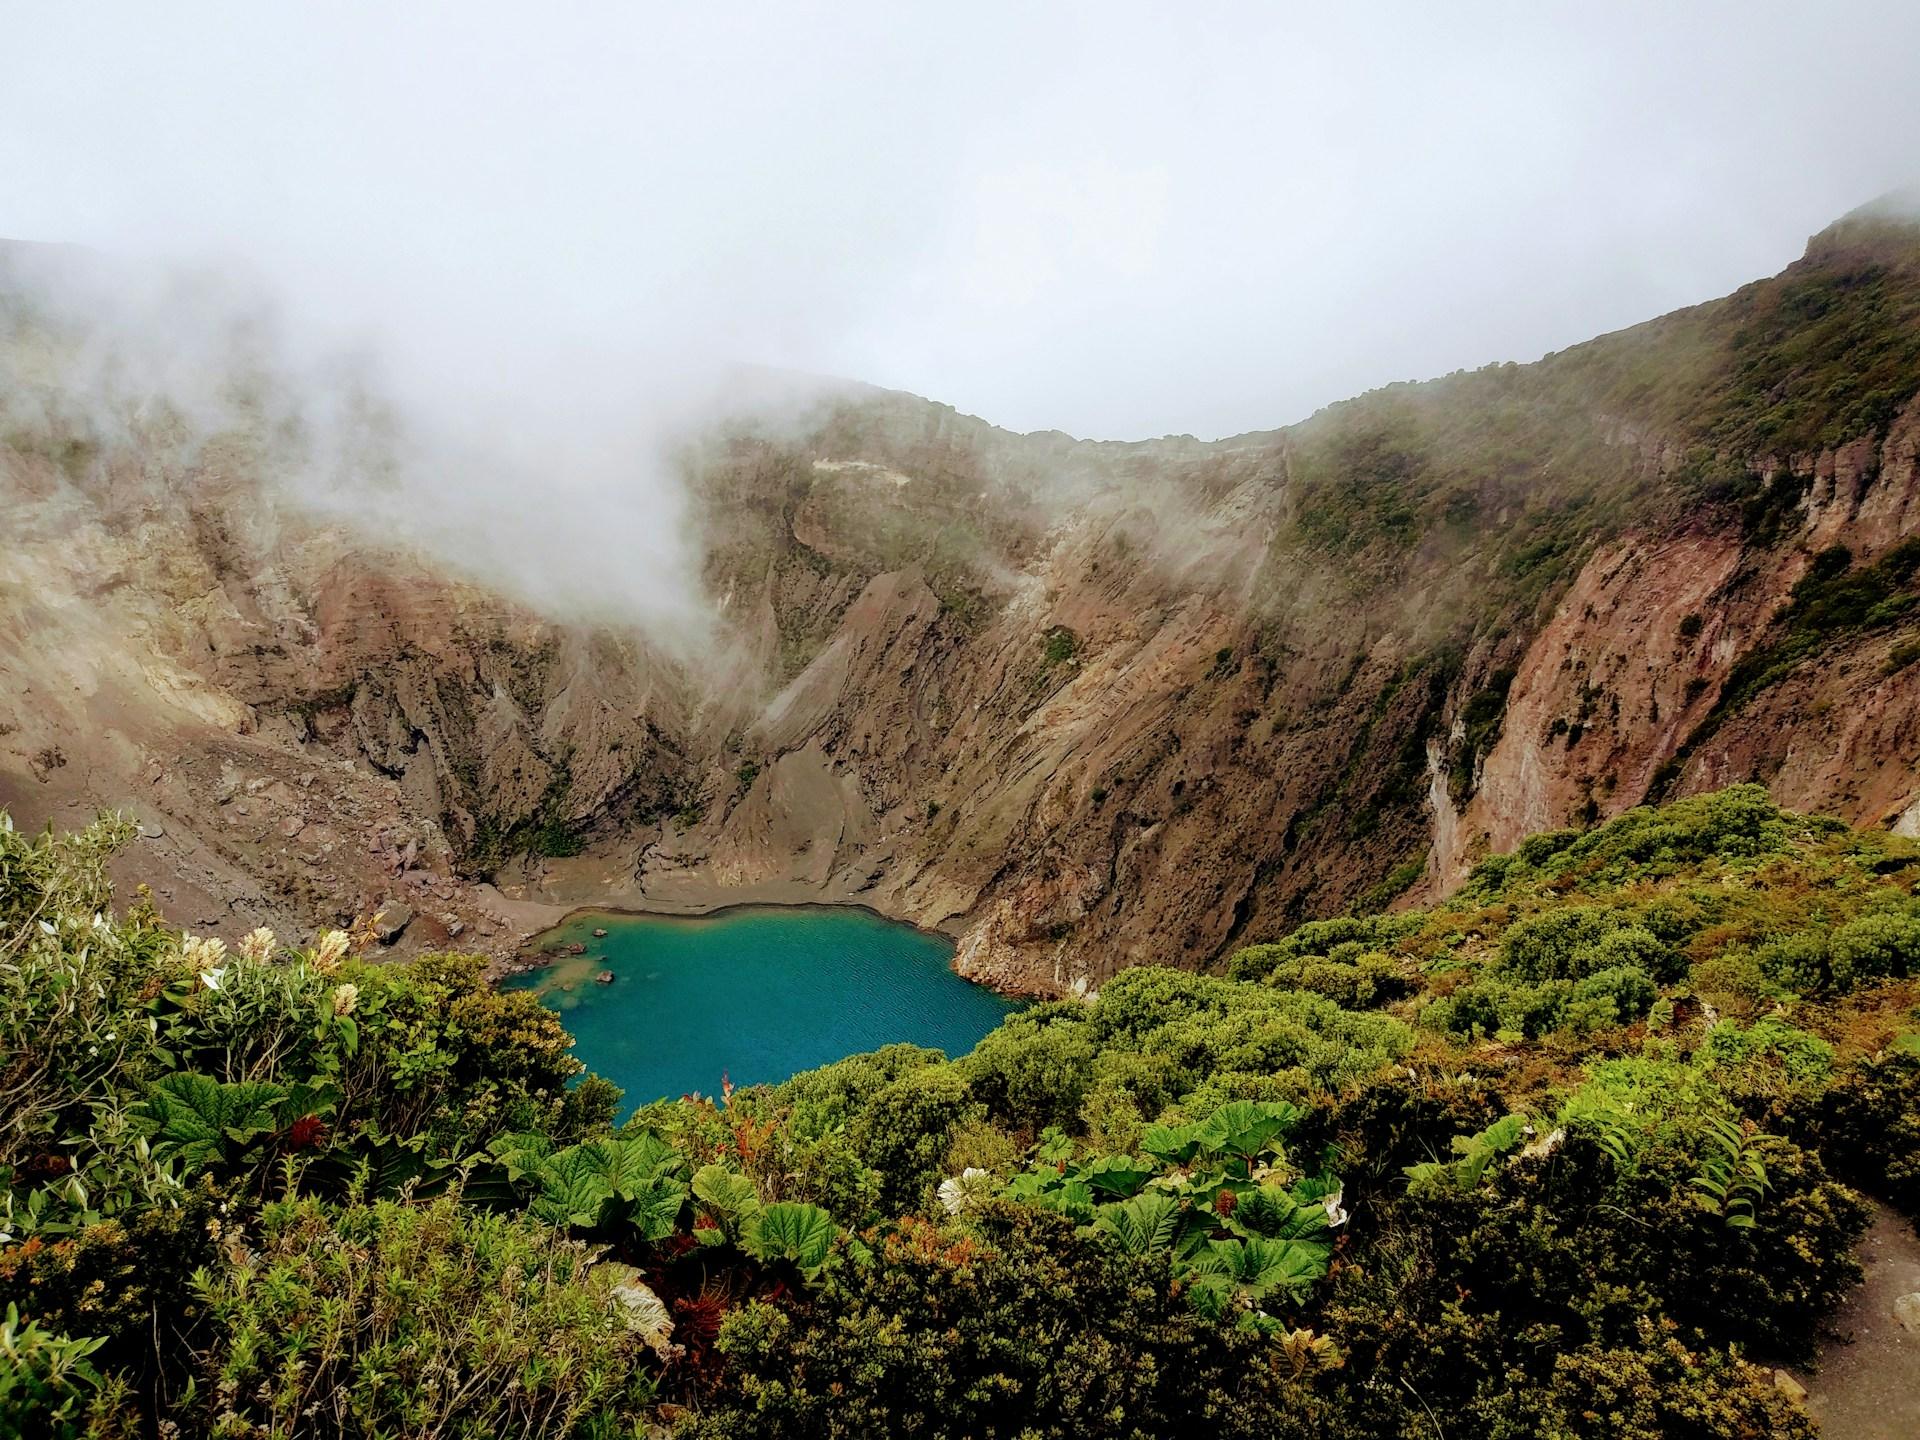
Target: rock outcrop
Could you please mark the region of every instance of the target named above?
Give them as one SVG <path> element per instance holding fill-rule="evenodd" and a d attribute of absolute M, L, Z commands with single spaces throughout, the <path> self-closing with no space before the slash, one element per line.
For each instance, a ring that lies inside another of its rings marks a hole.
<path fill-rule="evenodd" d="M 850 900 L 959 935 L 962 971 L 1010 989 L 1062 994 L 1144 960 L 1198 967 L 1319 913 L 1444 892 L 1490 847 L 1646 800 L 1759 777 L 1791 806 L 1920 829 L 1920 667 L 1907 544 L 1920 529 L 1920 237 L 1908 227 L 1841 224 L 1786 273 L 1733 296 L 1545 359 L 1376 392 L 1290 429 L 1226 440 L 1112 444 L 1008 433 L 913 396 L 845 389 L 772 426 L 748 415 L 687 448 L 684 465 L 717 641 L 692 661 L 633 631 L 546 616 L 288 494 L 248 435 L 184 444 L 162 426 L 116 438 L 16 427 L 0 442 L 0 491 L 12 529 L 0 574 L 0 800 L 23 824 L 125 805 L 159 838 L 139 851 L 163 907 L 186 924 L 304 928 L 383 910 L 397 951 L 449 943 L 508 952 L 524 925 L 575 902 L 697 908 L 731 898 Z M 1808 581 L 1881 585 L 1876 608 L 1809 609 Z"/>

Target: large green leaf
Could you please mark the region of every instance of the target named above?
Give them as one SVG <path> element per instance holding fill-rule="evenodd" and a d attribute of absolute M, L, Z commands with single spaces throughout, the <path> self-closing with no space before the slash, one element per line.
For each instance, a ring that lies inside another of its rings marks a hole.
<path fill-rule="evenodd" d="M 1297 1203 L 1320 1205 L 1330 1196 L 1339 1197 L 1343 1191 L 1343 1181 L 1336 1175 L 1321 1175 L 1301 1178 L 1289 1187 L 1289 1194 Z"/>
<path fill-rule="evenodd" d="M 794 1202 L 775 1202 L 766 1205 L 745 1227 L 742 1244 L 748 1252 L 763 1261 L 787 1260 L 809 1276 L 816 1273 L 829 1256 L 837 1229 L 830 1214 L 819 1206 Z"/>
<path fill-rule="evenodd" d="M 1057 1164 L 1067 1161 L 1072 1157 L 1075 1147 L 1073 1140 L 1059 1127 L 1049 1125 L 1042 1130 L 1036 1149 L 1036 1159 L 1047 1164 Z"/>
<path fill-rule="evenodd" d="M 686 1186 L 669 1176 L 657 1175 L 632 1183 L 603 1202 L 596 1224 L 598 1228 L 611 1228 L 618 1225 L 632 1225 L 643 1242 L 662 1240 L 675 1233 L 687 1194 Z"/>
<path fill-rule="evenodd" d="M 1296 1240 L 1274 1240 L 1255 1238 L 1211 1241 L 1204 1252 L 1192 1260 L 1190 1270 L 1193 1276 L 1221 1278 L 1252 1299 L 1257 1300 L 1277 1289 L 1298 1296 L 1328 1273 L 1332 1248 L 1324 1243 Z"/>
<path fill-rule="evenodd" d="M 662 1168 L 663 1160 L 657 1148 L 644 1133 L 634 1141 L 614 1138 L 584 1142 L 576 1148 L 601 1177 L 611 1194 L 630 1194 L 640 1185 L 654 1178 Z"/>
<path fill-rule="evenodd" d="M 1317 1200 L 1302 1204 L 1294 1194 L 1276 1185 L 1264 1184 L 1253 1188 L 1243 1195 L 1225 1218 L 1226 1226 L 1241 1236 L 1280 1239 L 1323 1239 L 1329 1230 L 1327 1211 Z"/>
<path fill-rule="evenodd" d="M 1074 1175 L 1092 1190 L 1107 1196 L 1123 1198 L 1135 1195 L 1156 1172 L 1151 1163 L 1128 1156 L 1105 1156 L 1088 1162 L 1076 1168 Z"/>
<path fill-rule="evenodd" d="M 509 1180 L 516 1181 L 532 1176 L 537 1176 L 542 1165 L 552 1155 L 552 1144 L 548 1137 L 536 1132 L 501 1134 L 488 1144 L 488 1153 L 500 1161 L 504 1167 Z"/>
<path fill-rule="evenodd" d="M 211 1165 L 254 1140 L 277 1129 L 277 1108 L 289 1096 L 286 1088 L 267 1082 L 223 1083 L 197 1073 L 175 1073 L 156 1083 L 139 1109 L 157 1145 L 195 1167 Z"/>
<path fill-rule="evenodd" d="M 1026 1171 L 1014 1177 L 1005 1191 L 1007 1197 L 1058 1211 L 1081 1223 L 1091 1221 L 1096 1197 L 1090 1186 L 1076 1175 L 1062 1176 L 1051 1170 Z"/>
<path fill-rule="evenodd" d="M 1198 1137 L 1202 1148 L 1210 1152 L 1250 1159 L 1265 1150 L 1277 1137 L 1293 1127 L 1302 1115 L 1297 1107 L 1283 1102 L 1234 1101 L 1220 1106 L 1199 1126 Z"/>
<path fill-rule="evenodd" d="M 1194 1157 L 1200 1146 L 1200 1127 L 1196 1125 L 1170 1126 L 1157 1124 L 1146 1127 L 1140 1146 L 1147 1154 L 1167 1165 L 1184 1165 Z"/>
<path fill-rule="evenodd" d="M 551 1223 L 587 1227 L 597 1224 L 602 1204 L 613 1197 L 603 1158 L 583 1146 L 573 1146 L 555 1153 L 541 1163 L 538 1172 L 540 1188 L 530 1207 L 533 1214 Z"/>
<path fill-rule="evenodd" d="M 627 1132 L 616 1139 L 623 1152 L 619 1163 L 623 1173 L 639 1176 L 684 1173 L 685 1163 L 682 1155 L 666 1140 L 651 1129 Z"/>
<path fill-rule="evenodd" d="M 1095 1231 L 1112 1239 L 1126 1252 L 1136 1255 L 1151 1255 L 1171 1251 L 1180 1229 L 1183 1216 L 1183 1204 L 1174 1196 L 1158 1191 L 1149 1191 L 1122 1202 L 1100 1206 L 1093 1223 Z"/>
<path fill-rule="evenodd" d="M 692 1178 L 692 1192 L 701 1209 L 718 1223 L 730 1238 L 737 1238 L 740 1227 L 762 1208 L 753 1181 L 721 1164 L 709 1164 L 698 1170 Z"/>
<path fill-rule="evenodd" d="M 1025 1171 L 1017 1175 L 1008 1183 L 1005 1194 L 1009 1199 L 1033 1203 L 1044 1203 L 1044 1197 L 1057 1188 L 1062 1182 L 1056 1172 Z"/>
<path fill-rule="evenodd" d="M 1053 1189 L 1038 1197 L 1038 1202 L 1063 1214 L 1079 1223 L 1087 1223 L 1094 1215 L 1095 1194 L 1085 1182 L 1070 1177 Z"/>
<path fill-rule="evenodd" d="M 1525 1139 L 1528 1123 L 1524 1114 L 1510 1113 L 1474 1136 L 1453 1138 L 1452 1149 L 1463 1158 L 1456 1163 L 1461 1189 L 1472 1189 L 1477 1184 L 1488 1165 L 1493 1159 L 1519 1148 Z"/>
<path fill-rule="evenodd" d="M 1508 1114 L 1474 1135 L 1453 1137 L 1451 1148 L 1459 1158 L 1452 1161 L 1428 1161 L 1404 1167 L 1411 1194 L 1428 1194 L 1449 1189 L 1468 1191 L 1477 1186 L 1493 1160 L 1521 1147 L 1529 1130 L 1525 1115 Z"/>
<path fill-rule="evenodd" d="M 539 1191 L 530 1209 L 548 1222 L 586 1228 L 606 1228 L 629 1223 L 641 1231 L 641 1239 L 659 1239 L 672 1232 L 687 1189 L 668 1172 L 679 1163 L 677 1154 L 648 1131 L 635 1136 L 585 1142 L 554 1153 L 538 1163 Z"/>

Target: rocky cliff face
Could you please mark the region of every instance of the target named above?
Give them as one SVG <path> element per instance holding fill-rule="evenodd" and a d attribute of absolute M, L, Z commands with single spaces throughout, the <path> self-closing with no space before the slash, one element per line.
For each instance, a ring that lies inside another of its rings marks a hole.
<path fill-rule="evenodd" d="M 961 969 L 1007 987 L 1055 993 L 1145 960 L 1196 966 L 1318 913 L 1445 890 L 1491 845 L 1646 799 L 1758 777 L 1786 803 L 1858 820 L 1920 825 L 1920 670 L 1912 580 L 1920 561 L 1920 234 L 1866 215 L 1829 230 L 1780 278 L 1546 360 L 1376 392 L 1291 429 L 1208 444 L 1178 438 L 1129 446 L 1010 434 L 911 396 L 837 391 L 774 423 L 753 415 L 723 424 L 683 454 L 716 631 L 701 656 L 673 656 L 628 630 L 563 623 L 307 509 L 278 485 L 257 436 L 186 444 L 159 424 L 116 439 L 17 425 L 0 446 L 0 485 L 13 531 L 0 574 L 0 802 L 26 823 L 101 804 L 128 805 L 162 838 L 141 850 L 164 905 L 186 924 L 309 926 L 382 907 L 398 947 L 466 943 L 505 951 L 547 907 L 587 901 L 696 907 L 731 898 L 852 900 L 959 935 Z"/>

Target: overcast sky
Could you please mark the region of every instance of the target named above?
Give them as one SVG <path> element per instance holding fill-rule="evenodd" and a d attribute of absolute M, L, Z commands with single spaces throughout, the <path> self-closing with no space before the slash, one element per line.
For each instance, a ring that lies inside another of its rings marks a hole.
<path fill-rule="evenodd" d="M 904 386 L 1012 426 L 1120 437 L 1265 428 L 1372 385 L 1542 352 L 1732 288 L 1794 259 L 1809 233 L 1877 193 L 1920 179 L 1920 4 L 1906 3 L 1229 5 L 567 4 L 66 5 L 0 0 L 0 235 L 248 262 L 278 280 L 316 322 L 381 332 L 422 366 L 530 398 L 596 375 L 611 392 L 711 360 L 750 360 Z"/>

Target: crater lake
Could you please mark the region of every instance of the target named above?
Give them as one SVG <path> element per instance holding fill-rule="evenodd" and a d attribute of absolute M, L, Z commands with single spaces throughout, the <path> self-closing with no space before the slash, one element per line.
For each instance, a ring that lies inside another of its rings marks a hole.
<path fill-rule="evenodd" d="M 584 953 L 557 955 L 553 963 L 502 981 L 503 988 L 531 990 L 561 1017 L 576 1040 L 574 1055 L 624 1090 L 623 1114 L 660 1097 L 720 1093 L 723 1077 L 736 1086 L 778 1081 L 846 1056 L 900 1041 L 962 1055 L 1021 1003 L 963 979 L 949 967 L 954 947 L 948 939 L 853 907 L 761 905 L 689 917 L 582 911 L 536 939 L 537 948 L 550 952 L 582 944 Z"/>

